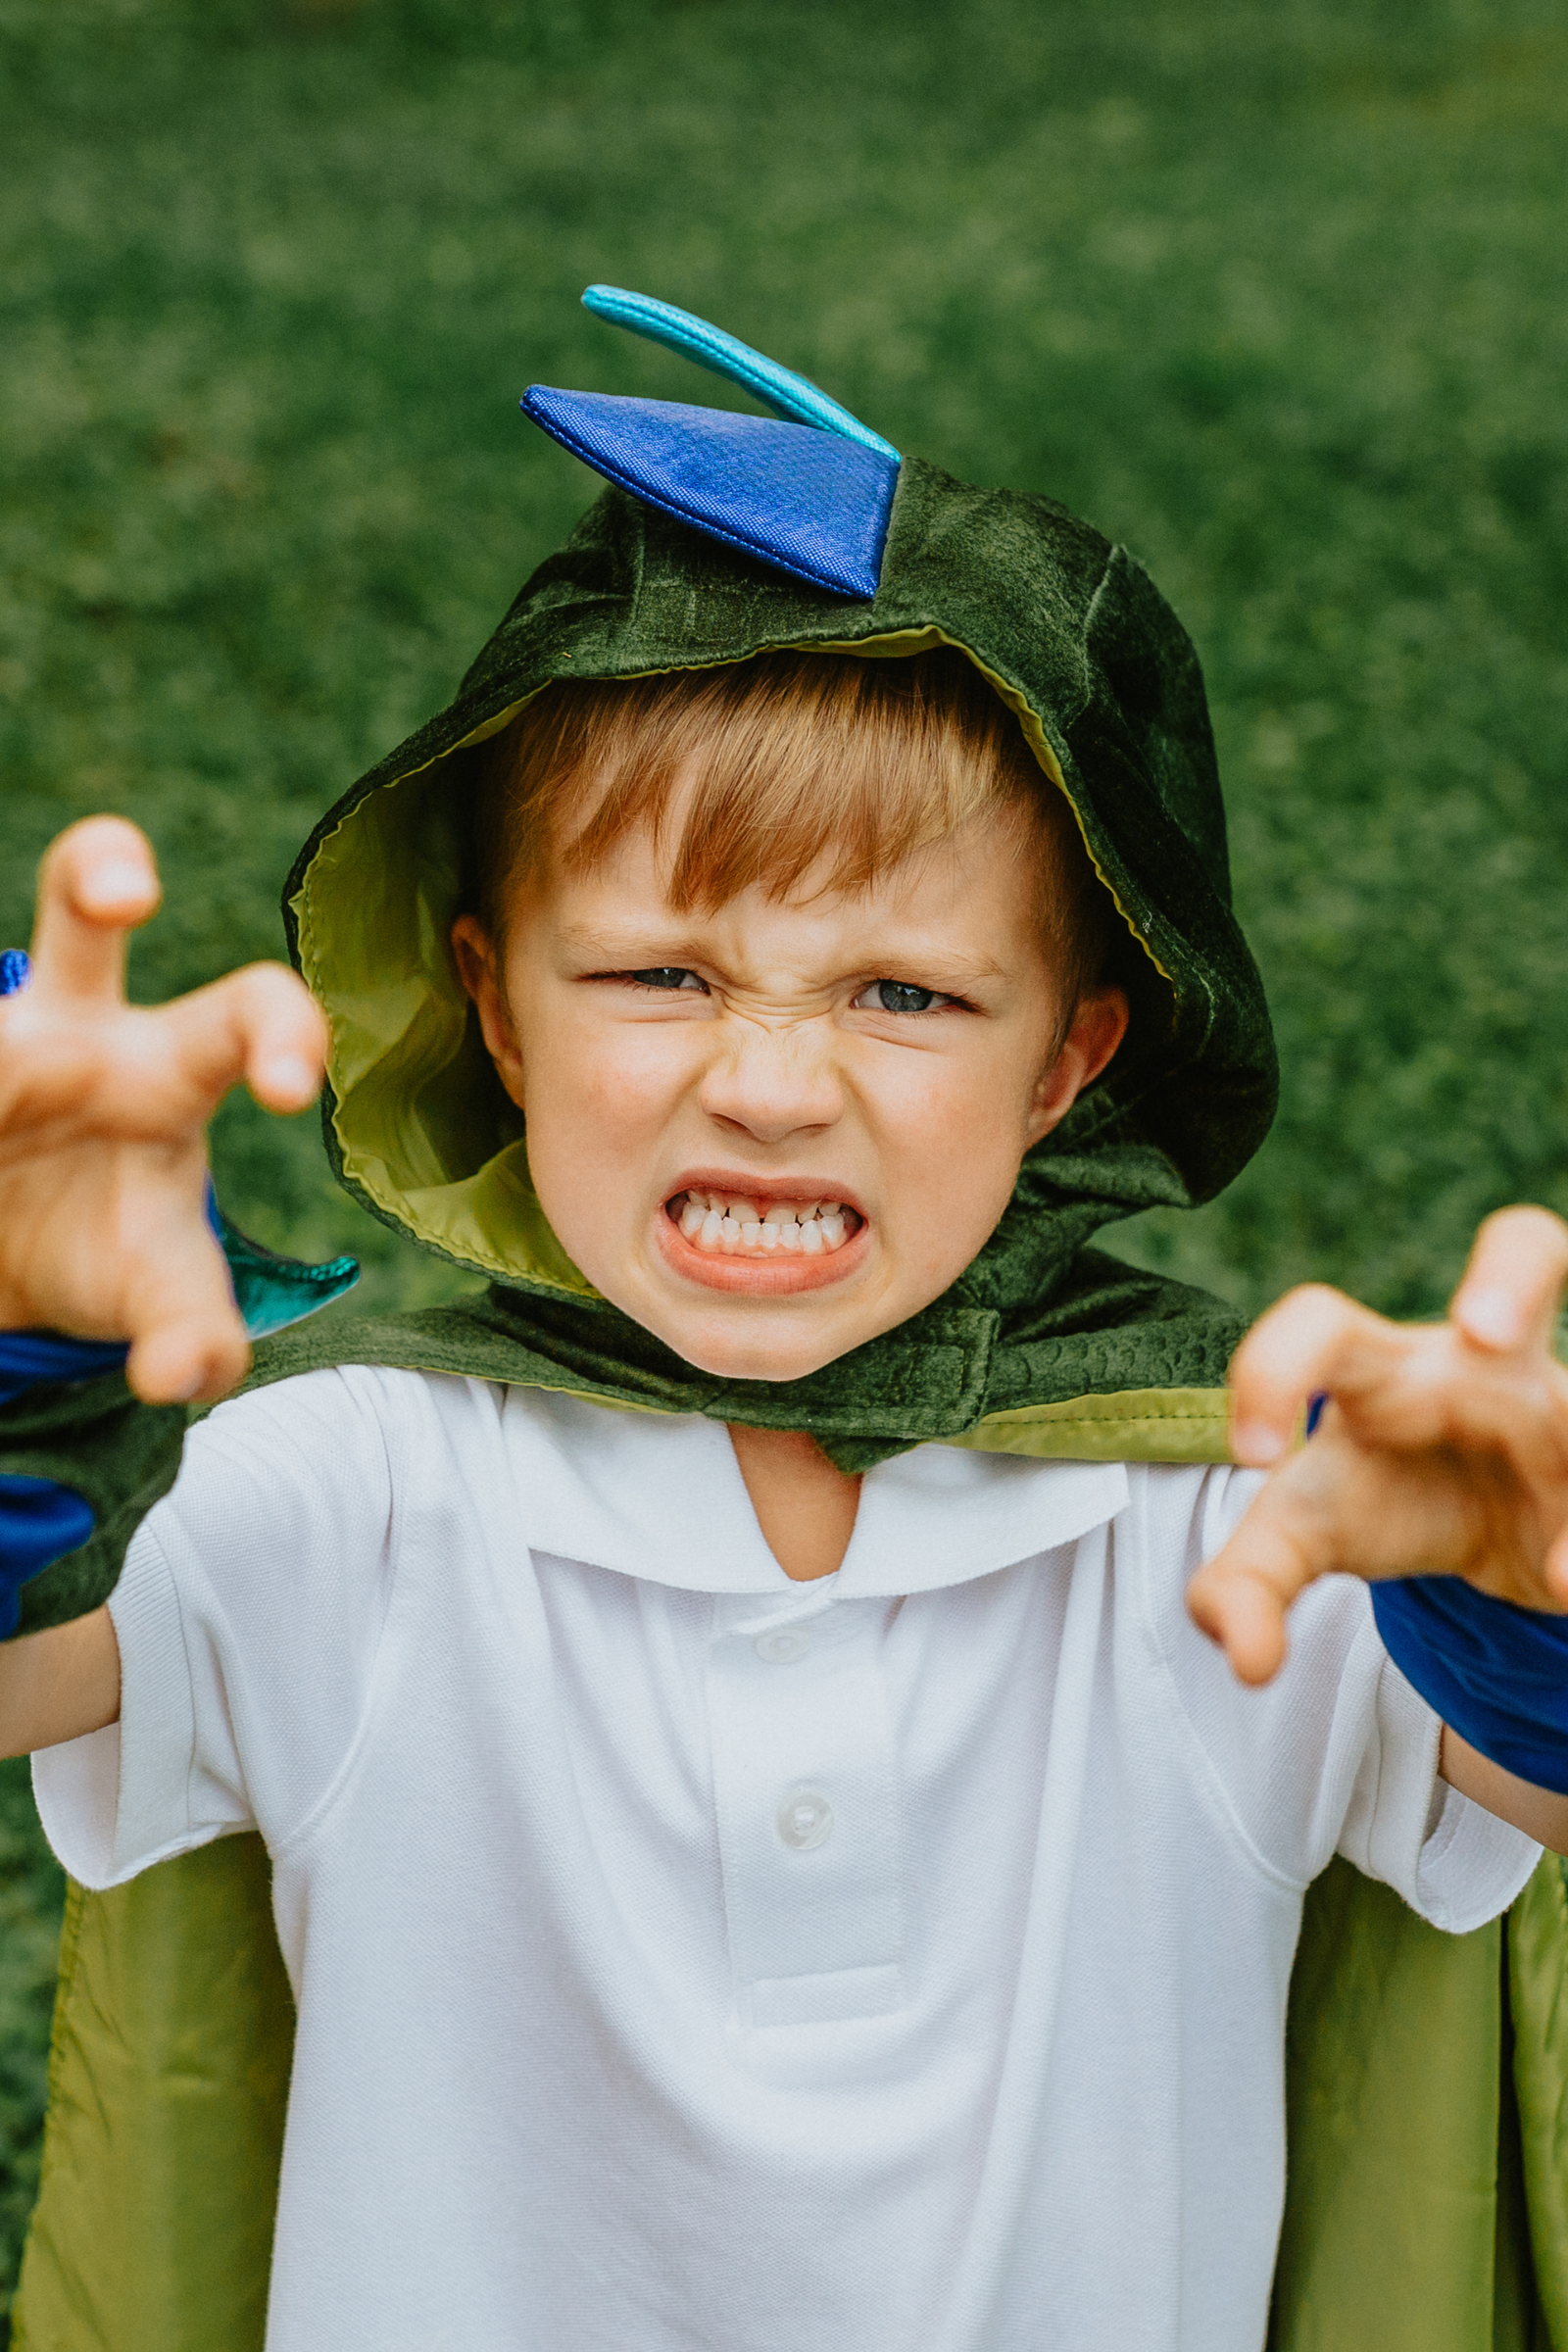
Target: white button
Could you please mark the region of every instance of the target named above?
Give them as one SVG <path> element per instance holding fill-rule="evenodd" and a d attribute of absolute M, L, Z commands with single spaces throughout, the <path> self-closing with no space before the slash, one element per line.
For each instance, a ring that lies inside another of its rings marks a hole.
<path fill-rule="evenodd" d="M 807 1628 L 786 1625 L 763 1632 L 757 1637 L 755 1646 L 758 1656 L 767 1662 L 789 1663 L 804 1657 L 811 1647 L 811 1636 Z"/>
<path fill-rule="evenodd" d="M 778 1834 L 785 1844 L 797 1851 L 810 1850 L 822 1844 L 832 1832 L 833 1810 L 827 1798 L 819 1792 L 808 1789 L 796 1789 L 786 1795 L 779 1805 L 775 1818 Z"/>

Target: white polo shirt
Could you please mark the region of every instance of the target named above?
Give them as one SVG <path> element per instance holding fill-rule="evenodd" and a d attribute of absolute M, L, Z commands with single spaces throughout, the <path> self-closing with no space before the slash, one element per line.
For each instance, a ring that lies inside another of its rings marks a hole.
<path fill-rule="evenodd" d="M 1185 1580 L 1233 1524 L 1256 1482 L 1227 1471 L 1035 1463 L 927 1446 L 870 1472 L 844 1566 L 818 1585 L 791 1585 L 764 1545 L 722 1427 L 413 1373 L 352 1369 L 298 1378 L 224 1406 L 193 1435 L 178 1485 L 138 1535 L 113 1608 L 124 1661 L 122 1725 L 36 1758 L 35 1785 L 54 1848 L 76 1877 L 100 1888 L 222 1833 L 258 1825 L 273 1854 L 277 1927 L 300 2008 L 267 2344 L 290 2352 L 1260 2352 L 1283 2183 L 1283 2018 L 1303 1887 L 1338 1848 L 1449 1930 L 1480 1925 L 1519 1891 L 1539 1849 L 1452 1792 L 1434 1803 L 1438 1723 L 1385 1656 L 1360 1584 L 1326 1581 L 1296 1608 L 1290 1665 L 1266 1691 L 1245 1691 L 1184 1614 Z"/>

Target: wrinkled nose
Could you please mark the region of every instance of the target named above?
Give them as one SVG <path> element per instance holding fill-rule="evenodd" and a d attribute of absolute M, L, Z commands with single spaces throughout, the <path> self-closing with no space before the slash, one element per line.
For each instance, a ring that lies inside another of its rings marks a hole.
<path fill-rule="evenodd" d="M 730 1018 L 715 1025 L 714 1052 L 699 1089 L 702 1107 L 718 1125 L 741 1130 L 763 1143 L 779 1143 L 794 1135 L 832 1127 L 843 1113 L 843 1091 L 824 1022 L 805 1021 L 776 1029 L 754 1020 Z"/>

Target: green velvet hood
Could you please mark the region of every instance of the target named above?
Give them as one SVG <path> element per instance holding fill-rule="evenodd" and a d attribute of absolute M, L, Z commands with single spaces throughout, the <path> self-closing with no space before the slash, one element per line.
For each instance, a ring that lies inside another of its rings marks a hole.
<path fill-rule="evenodd" d="M 529 1380 L 617 1403 L 811 1430 L 846 1468 L 927 1439 L 1038 1451 L 1128 1452 L 1125 1424 L 1168 1423 L 1152 1451 L 1205 1459 L 1224 1451 L 1216 1395 L 1240 1327 L 1227 1308 L 1084 1247 L 1099 1227 L 1151 1206 L 1207 1200 L 1240 1169 L 1265 1135 L 1277 1096 L 1274 1050 L 1258 973 L 1231 910 L 1223 808 L 1200 666 L 1188 636 L 1139 564 L 1050 498 L 968 486 L 908 458 L 899 469 L 876 594 L 858 601 L 783 574 L 611 486 L 561 549 L 535 570 L 446 709 L 361 779 L 316 827 L 294 866 L 284 900 L 290 949 L 332 1027 L 325 1140 L 338 1178 L 372 1214 L 492 1285 L 484 1301 L 379 1326 L 327 1325 L 273 1345 L 270 1374 L 332 1354 Z M 521 1118 L 495 1081 L 447 944 L 464 893 L 476 748 L 553 678 L 617 678 L 729 662 L 774 648 L 899 659 L 944 644 L 962 650 L 1012 710 L 1047 779 L 1066 795 L 1095 864 L 1128 927 L 1123 966 L 1134 1007 L 1130 1037 L 1105 1076 L 1029 1156 L 1000 1227 L 952 1291 L 909 1322 L 801 1382 L 721 1384 L 696 1371 L 596 1294 L 555 1242 L 530 1185 Z"/>

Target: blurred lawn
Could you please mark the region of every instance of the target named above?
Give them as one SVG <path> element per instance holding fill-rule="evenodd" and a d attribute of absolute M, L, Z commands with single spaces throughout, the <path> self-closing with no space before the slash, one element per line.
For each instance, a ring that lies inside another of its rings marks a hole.
<path fill-rule="evenodd" d="M 711 400 L 711 380 L 587 319 L 575 297 L 600 277 L 680 301 L 806 370 L 895 440 L 968 477 L 1052 490 L 1132 546 L 1174 599 L 1204 654 L 1230 796 L 1239 903 L 1274 995 L 1287 1079 L 1276 1136 L 1226 1199 L 1196 1217 L 1144 1219 L 1123 1246 L 1255 1304 L 1311 1271 L 1400 1313 L 1438 1305 L 1481 1213 L 1515 1196 L 1568 1207 L 1568 239 L 1563 235 L 1568 8 L 1536 0 L 0 0 L 7 159 L 0 198 L 0 944 L 24 937 L 31 862 L 60 824 L 96 808 L 134 813 L 161 851 L 170 904 L 136 953 L 138 993 L 179 990 L 278 946 L 277 884 L 316 813 L 446 694 L 524 575 L 587 503 L 592 479 L 517 418 L 529 380 Z M 13 2258 L 35 2159 L 47 1936 L 59 1894 L 17 1780 L 0 1781 L 0 2276 Z M 370 1301 L 444 1297 L 452 1286 L 332 1193 L 310 1122 L 280 1127 L 234 1103 L 219 1124 L 219 1186 L 242 1225 L 300 1252 L 361 1251 Z"/>

